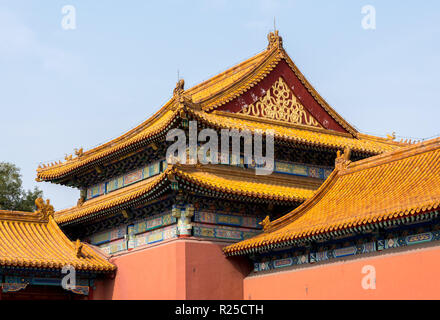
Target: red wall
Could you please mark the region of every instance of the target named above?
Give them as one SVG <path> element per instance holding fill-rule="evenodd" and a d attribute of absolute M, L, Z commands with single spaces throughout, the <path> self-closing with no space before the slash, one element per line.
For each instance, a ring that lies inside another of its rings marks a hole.
<path fill-rule="evenodd" d="M 222 244 L 216 244 L 198 241 L 186 242 L 186 299 L 243 299 L 243 278 L 251 272 L 251 265 L 245 258 L 235 259 L 226 259 L 221 249 L 226 245 Z"/>
<path fill-rule="evenodd" d="M 227 243 L 219 243 L 186 239 L 179 239 L 123 254 L 109 260 L 116 265 L 118 269 L 114 280 L 100 281 L 96 283 L 96 289 L 93 293 L 93 299 L 243 299 L 243 279 L 250 271 L 250 264 L 244 259 L 226 259 L 221 250 Z"/>
<path fill-rule="evenodd" d="M 108 280 L 103 283 L 97 283 L 93 298 L 96 299 L 184 299 L 184 295 L 182 289 L 185 285 L 183 277 L 178 276 L 184 272 L 184 244 L 180 242 L 176 241 L 162 245 L 150 247 L 146 249 L 134 251 L 113 258 L 109 260 L 117 266 L 117 271 L 115 279 L 111 281 Z"/>
<path fill-rule="evenodd" d="M 421 248 L 403 252 L 389 253 L 382 252 L 375 256 L 344 261 L 310 266 L 299 269 L 258 276 L 249 276 L 244 281 L 244 299 L 251 299 L 440 299 L 440 248 L 436 247 Z M 363 290 L 361 282 L 366 275 L 362 273 L 362 269 L 366 264 L 375 267 L 376 277 L 376 289 Z"/>

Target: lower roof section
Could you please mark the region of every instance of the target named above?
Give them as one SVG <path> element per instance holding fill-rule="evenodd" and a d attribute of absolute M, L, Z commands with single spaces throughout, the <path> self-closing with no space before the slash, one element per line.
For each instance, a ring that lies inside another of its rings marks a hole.
<path fill-rule="evenodd" d="M 322 180 L 318 179 L 292 176 L 287 176 L 280 174 L 273 174 L 266 176 L 256 176 L 254 170 L 217 165 L 170 165 L 164 172 L 158 175 L 102 196 L 86 201 L 82 205 L 59 211 L 55 213 L 55 220 L 61 224 L 75 223 L 85 219 L 90 219 L 99 215 L 115 213 L 158 197 L 171 188 L 190 189 L 200 194 L 246 201 L 257 201 L 274 202 L 286 204 L 302 202 L 311 197 L 313 193 L 321 185 Z"/>
<path fill-rule="evenodd" d="M 61 230 L 51 215 L 43 215 L 38 212 L 33 213 L 29 212 L 23 212 L 0 210 L 0 267 L 13 267 L 23 269 L 29 268 L 50 269 L 60 269 L 68 265 L 72 266 L 78 271 L 80 270 L 98 273 L 111 272 L 117 268 L 109 262 L 101 255 L 84 243 L 70 241 Z"/>
<path fill-rule="evenodd" d="M 294 244 L 298 241 L 314 239 L 323 235 L 339 235 L 348 230 L 360 230 L 369 225 L 394 223 L 401 219 L 409 219 L 437 209 L 440 205 L 440 138 L 438 138 L 391 152 L 352 163 L 342 157 L 339 158 L 340 164 L 337 168 L 311 198 L 296 209 L 275 221 L 266 223 L 264 233 L 250 239 L 225 247 L 224 252 L 228 255 L 234 255 L 267 250 L 274 246 L 281 247 L 287 245 Z"/>

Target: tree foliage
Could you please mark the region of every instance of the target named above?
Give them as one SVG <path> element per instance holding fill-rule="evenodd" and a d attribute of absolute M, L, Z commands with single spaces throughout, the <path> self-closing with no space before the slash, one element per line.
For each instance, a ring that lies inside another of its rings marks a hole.
<path fill-rule="evenodd" d="M 4 162 L 0 162 L 0 209 L 4 210 L 35 211 L 35 199 L 42 196 L 42 191 L 35 187 L 34 190 L 24 190 L 22 186 L 22 181 L 20 171 L 18 167 L 11 163 Z"/>

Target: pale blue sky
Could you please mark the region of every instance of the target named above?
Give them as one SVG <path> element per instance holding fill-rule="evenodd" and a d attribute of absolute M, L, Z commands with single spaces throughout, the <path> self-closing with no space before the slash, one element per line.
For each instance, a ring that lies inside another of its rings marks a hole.
<path fill-rule="evenodd" d="M 57 209 L 73 206 L 80 195 L 77 190 L 61 186 L 35 182 L 35 170 L 40 162 L 59 160 L 76 147 L 90 148 L 116 137 L 143 121 L 169 99 L 176 82 L 178 68 L 187 88 L 265 49 L 267 44 L 266 35 L 273 27 L 274 15 L 286 50 L 308 79 L 328 102 L 348 121 L 361 131 L 383 136 L 394 131 L 401 137 L 426 138 L 440 134 L 438 119 L 440 115 L 438 98 L 440 66 L 440 1 L 327 1 L 264 1 L 260 0 L 246 1 L 92 1 L 88 0 L 42 1 L 0 0 L 0 97 L 1 119 L 0 160 L 13 162 L 21 168 L 25 188 L 39 186 Z M 72 5 L 76 7 L 77 29 L 65 31 L 61 27 L 63 5 Z M 363 30 L 361 8 L 370 4 L 376 7 L 377 30 Z"/>

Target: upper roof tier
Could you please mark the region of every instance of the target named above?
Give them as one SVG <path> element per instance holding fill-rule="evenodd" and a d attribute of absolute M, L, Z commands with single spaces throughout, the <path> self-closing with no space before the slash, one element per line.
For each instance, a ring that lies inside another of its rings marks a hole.
<path fill-rule="evenodd" d="M 179 126 L 182 120 L 193 117 L 220 128 L 234 128 L 241 129 L 243 124 L 250 128 L 275 129 L 277 140 L 286 140 L 294 143 L 328 148 L 336 150 L 349 146 L 355 152 L 373 155 L 392 150 L 404 145 L 393 141 L 392 137 L 387 139 L 361 134 L 338 114 L 319 94 L 309 83 L 283 49 L 281 38 L 276 31 L 268 36 L 269 44 L 266 50 L 222 73 L 189 89 L 184 90 L 184 81 L 180 80 L 175 88 L 173 97 L 153 116 L 125 134 L 102 145 L 87 151 L 79 150 L 75 152 L 76 157 L 65 157 L 67 161 L 40 166 L 37 170 L 37 181 L 50 181 L 63 184 L 98 167 L 124 158 L 157 141 L 162 141 L 169 129 Z"/>
<path fill-rule="evenodd" d="M 439 208 L 440 204 L 440 137 L 412 146 L 352 163 L 345 156 L 340 156 L 336 161 L 336 169 L 312 197 L 295 210 L 276 220 L 265 224 L 263 233 L 253 238 L 228 246 L 224 250 L 227 255 L 236 255 L 259 251 L 263 251 L 273 248 L 300 244 L 307 240 L 317 240 L 341 235 L 345 232 L 352 232 L 366 229 L 370 226 L 377 224 L 384 226 L 390 225 L 400 219 L 404 219 L 408 222 L 414 219 Z"/>
<path fill-rule="evenodd" d="M 70 241 L 60 229 L 52 216 L 53 212 L 53 207 L 48 203 L 45 204 L 41 199 L 37 199 L 39 207 L 37 212 L 27 212 L 0 210 L 0 266 L 23 268 L 60 269 L 67 265 L 71 265 L 77 270 L 84 270 L 98 273 L 115 271 L 116 266 L 112 264 L 90 247 L 83 243 Z"/>

